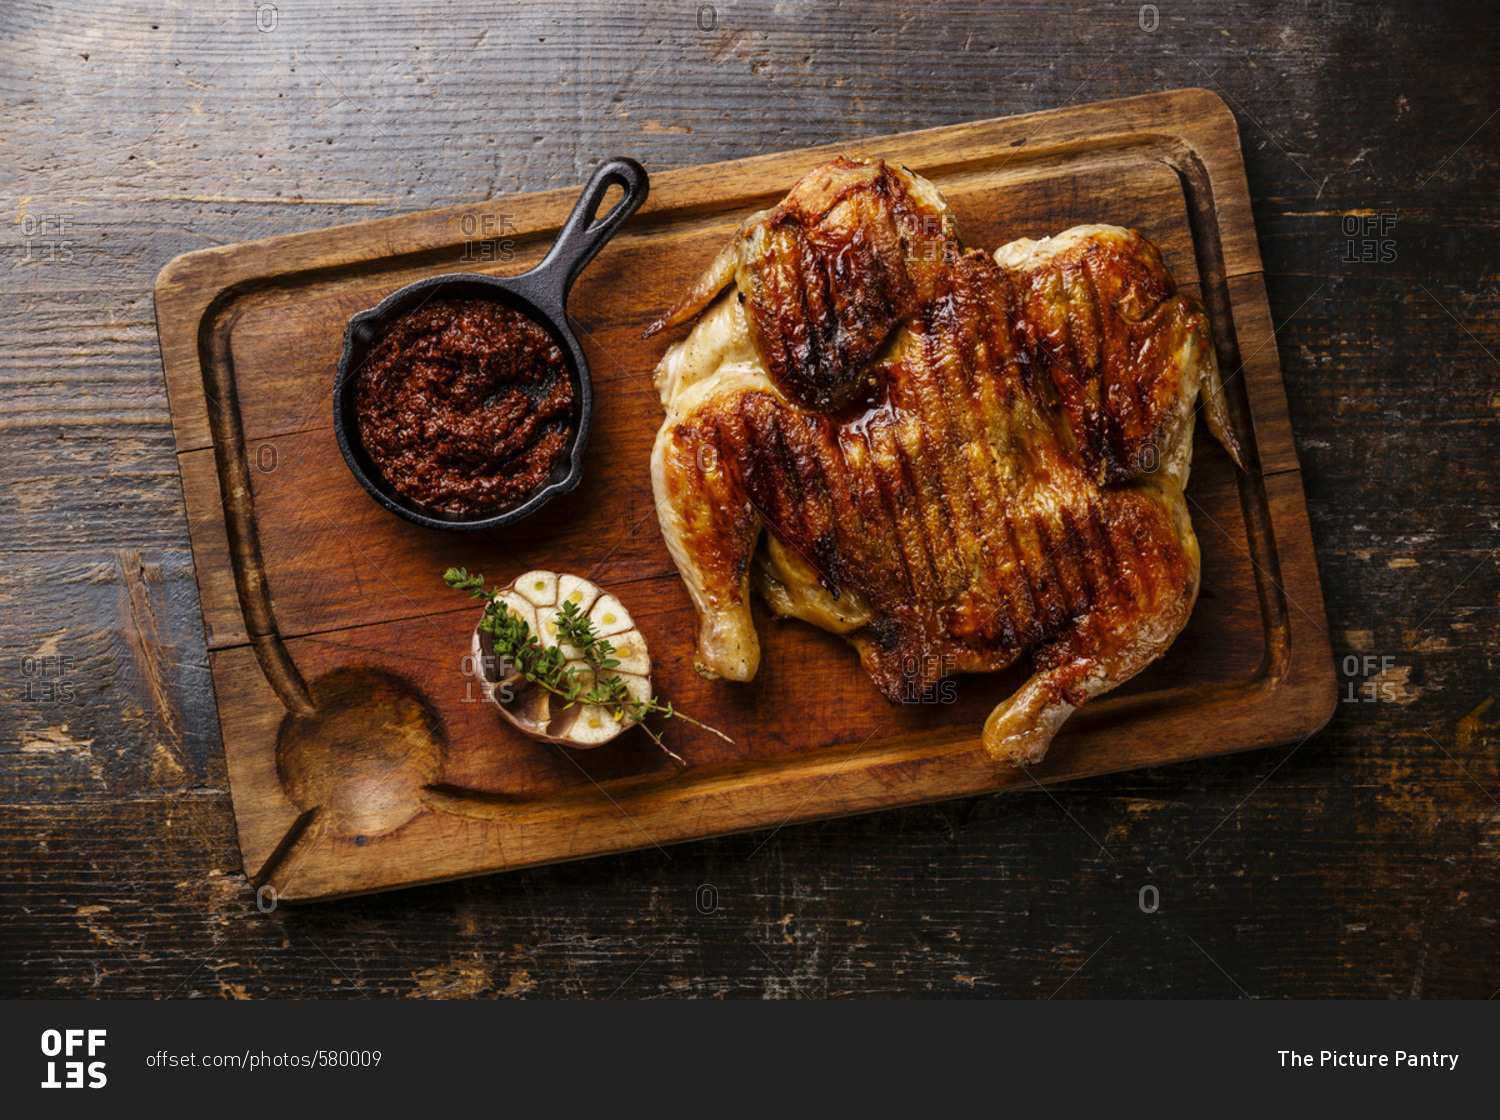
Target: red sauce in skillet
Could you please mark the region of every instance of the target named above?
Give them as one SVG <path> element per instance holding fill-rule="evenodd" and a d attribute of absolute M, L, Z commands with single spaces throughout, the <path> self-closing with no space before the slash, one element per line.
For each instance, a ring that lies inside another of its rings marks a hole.
<path fill-rule="evenodd" d="M 564 356 L 550 334 L 527 316 L 507 306 L 481 299 L 434 300 L 399 319 L 359 371 L 354 400 L 362 445 L 386 480 L 408 498 L 431 509 L 457 515 L 477 515 L 513 503 L 539 488 L 566 454 L 572 431 L 573 388 Z"/>

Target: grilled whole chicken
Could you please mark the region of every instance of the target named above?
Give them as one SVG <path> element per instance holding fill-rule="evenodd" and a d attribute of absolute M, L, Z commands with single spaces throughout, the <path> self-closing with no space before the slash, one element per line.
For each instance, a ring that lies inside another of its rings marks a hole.
<path fill-rule="evenodd" d="M 646 333 L 699 319 L 664 356 L 654 376 L 667 414 L 654 447 L 652 475 L 661 530 L 698 614 L 696 667 L 706 676 L 749 681 L 760 660 L 749 595 L 752 582 L 771 610 L 846 636 L 876 684 L 893 701 L 916 697 L 949 673 L 998 670 L 1030 650 L 1035 674 L 985 721 L 984 743 L 992 757 L 1025 765 L 1040 760 L 1061 723 L 1081 704 L 1132 677 L 1166 650 L 1189 618 L 1199 587 L 1199 552 L 1185 503 L 1196 398 L 1202 390 L 1209 427 L 1241 467 L 1244 459 L 1230 425 L 1205 314 L 1176 287 L 1156 248 L 1134 231 L 1103 225 L 1081 226 L 1047 239 L 1014 241 L 991 255 L 962 248 L 947 204 L 933 185 L 901 167 L 842 158 L 807 174 L 778 206 L 751 217 L 679 302 Z"/>

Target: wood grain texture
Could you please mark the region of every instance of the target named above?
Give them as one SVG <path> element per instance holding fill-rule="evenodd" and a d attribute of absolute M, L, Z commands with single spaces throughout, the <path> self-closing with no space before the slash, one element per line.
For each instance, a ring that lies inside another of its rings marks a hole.
<path fill-rule="evenodd" d="M 1480 996 L 1496 992 L 1496 715 L 1496 548 L 1494 190 L 1500 159 L 1496 31 L 1483 4 L 1161 5 L 1157 31 L 1141 31 L 1136 6 L 719 4 L 713 30 L 698 30 L 694 8 L 454 4 L 438 22 L 408 3 L 283 12 L 276 32 L 258 35 L 251 6 L 17 3 L 0 30 L 8 160 L 0 168 L 9 268 L 0 281 L 5 493 L 0 523 L 6 813 L 0 815 L 0 984 L 6 994 L 790 996 L 852 994 Z M 1194 85 L 1227 94 L 1241 132 L 1265 279 L 1337 658 L 1377 658 L 1326 731 L 1293 752 L 1254 754 L 670 848 L 263 915 L 240 874 L 149 294 L 157 270 L 183 250 L 578 183 L 600 153 L 628 150 L 658 169 Z M 71 655 L 72 700 L 25 690 L 22 657 Z M 1366 262 L 1343 223 L 1384 214 L 1395 224 Z M 36 236 L 28 259 L 22 214 L 66 219 L 68 238 Z M 1143 915 L 1136 900 L 1144 883 L 1160 888 L 1161 910 Z M 71 240 L 73 260 L 46 261 L 44 240 Z M 718 894 L 712 914 L 694 905 L 704 883 Z M 1359 703 L 1367 679 L 1388 698 Z"/>

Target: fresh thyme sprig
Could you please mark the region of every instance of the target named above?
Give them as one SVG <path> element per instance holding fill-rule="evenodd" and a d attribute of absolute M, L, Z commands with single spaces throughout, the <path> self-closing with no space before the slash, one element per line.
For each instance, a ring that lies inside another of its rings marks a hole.
<path fill-rule="evenodd" d="M 449 568 L 444 576 L 445 583 L 454 590 L 469 591 L 472 597 L 486 601 L 479 628 L 491 637 L 496 654 L 527 681 L 562 699 L 565 708 L 584 703 L 605 708 L 616 721 L 633 720 L 667 753 L 680 761 L 643 722 L 651 714 L 680 719 L 733 743 L 724 733 L 684 714 L 654 695 L 643 700 L 632 695 L 624 679 L 611 671 L 620 666 L 612 643 L 597 634 L 591 621 L 570 601 L 564 601 L 555 618 L 559 644 L 544 648 L 525 620 L 485 589 L 484 577 L 459 568 Z M 578 670 L 562 650 L 564 643 L 577 650 L 588 672 Z"/>

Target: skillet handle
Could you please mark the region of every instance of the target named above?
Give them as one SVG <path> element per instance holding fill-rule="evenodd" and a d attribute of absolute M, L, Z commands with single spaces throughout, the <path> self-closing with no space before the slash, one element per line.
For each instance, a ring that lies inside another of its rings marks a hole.
<path fill-rule="evenodd" d="M 551 303 L 562 319 L 568 294 L 579 274 L 645 200 L 649 192 L 649 178 L 644 168 L 635 160 L 625 157 L 613 157 L 603 161 L 595 170 L 545 258 L 521 280 L 539 297 Z M 620 185 L 624 195 L 605 216 L 599 217 L 596 213 L 611 185 Z"/>

